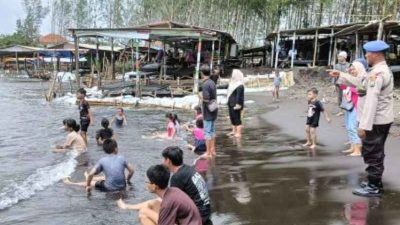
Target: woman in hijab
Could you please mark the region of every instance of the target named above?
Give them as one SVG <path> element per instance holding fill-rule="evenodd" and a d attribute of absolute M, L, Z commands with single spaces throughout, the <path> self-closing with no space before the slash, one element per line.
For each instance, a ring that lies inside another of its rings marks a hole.
<path fill-rule="evenodd" d="M 229 114 L 232 126 L 232 131 L 227 135 L 230 136 L 241 137 L 242 127 L 242 123 L 241 118 L 242 112 L 244 105 L 244 76 L 242 72 L 237 69 L 233 69 L 232 76 L 228 88 L 228 94 L 227 92 L 228 102 Z"/>
<path fill-rule="evenodd" d="M 339 78 L 339 83 L 341 83 L 341 88 L 343 91 L 343 99 L 351 103 L 354 107 L 350 110 L 346 110 L 345 118 L 347 131 L 350 143 L 351 143 L 351 149 L 343 151 L 350 154 L 349 156 L 361 156 L 361 141 L 357 134 L 357 130 L 359 121 L 363 110 L 364 102 L 365 90 L 363 90 L 362 84 L 367 76 L 367 69 L 368 65 L 365 59 L 356 59 L 351 65 L 348 71 L 350 74 L 340 73 L 344 75 Z"/>

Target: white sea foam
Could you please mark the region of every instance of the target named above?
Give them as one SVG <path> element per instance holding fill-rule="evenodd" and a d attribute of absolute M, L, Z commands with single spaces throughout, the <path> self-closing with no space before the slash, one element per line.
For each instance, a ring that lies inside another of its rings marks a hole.
<path fill-rule="evenodd" d="M 8 186 L 4 188 L 0 191 L 0 210 L 10 207 L 18 203 L 19 201 L 28 199 L 32 197 L 36 192 L 44 190 L 47 187 L 57 182 L 63 178 L 73 173 L 77 164 L 75 158 L 79 153 L 75 151 L 70 151 L 72 152 L 67 153 L 67 159 L 57 164 L 37 169 L 33 174 L 29 176 L 21 183 L 13 183 Z"/>

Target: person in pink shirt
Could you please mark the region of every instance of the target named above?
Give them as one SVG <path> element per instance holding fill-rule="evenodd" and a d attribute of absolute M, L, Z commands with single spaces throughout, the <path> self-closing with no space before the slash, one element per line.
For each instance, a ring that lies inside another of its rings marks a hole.
<path fill-rule="evenodd" d="M 206 152 L 205 138 L 204 135 L 204 126 L 203 121 L 202 119 L 198 119 L 197 121 L 196 119 L 196 126 L 195 128 L 191 128 L 187 127 L 186 129 L 191 132 L 192 132 L 195 139 L 195 141 L 194 145 L 190 145 L 190 143 L 188 146 L 193 152 L 199 155 L 200 155 Z"/>
<path fill-rule="evenodd" d="M 340 87 L 343 92 L 343 96 L 342 101 L 347 101 L 347 104 L 351 104 L 353 108 L 349 109 L 349 108 L 345 109 L 345 121 L 348 138 L 351 145 L 350 149 L 343 151 L 345 153 L 350 153 L 349 156 L 361 156 L 361 147 L 362 149 L 361 140 L 359 137 L 357 132 L 358 126 L 357 114 L 360 107 L 358 107 L 359 99 L 358 89 L 353 85 L 349 85 L 341 84 Z M 359 60 L 355 60 L 351 65 L 349 69 L 349 73 L 354 76 L 358 76 L 362 73 L 365 73 L 365 67 L 363 63 Z"/>
<path fill-rule="evenodd" d="M 142 136 L 142 138 L 147 139 L 174 139 L 176 135 L 176 125 L 175 116 L 171 113 L 167 113 L 166 116 L 167 121 L 167 125 L 166 132 L 162 133 L 157 132 L 150 136 Z"/>

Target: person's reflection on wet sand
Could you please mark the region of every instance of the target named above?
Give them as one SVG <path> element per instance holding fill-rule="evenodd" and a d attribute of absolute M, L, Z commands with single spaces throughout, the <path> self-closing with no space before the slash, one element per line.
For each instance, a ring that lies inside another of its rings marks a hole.
<path fill-rule="evenodd" d="M 362 201 L 355 202 L 348 204 L 346 204 L 344 208 L 344 214 L 346 219 L 349 223 L 349 225 L 366 225 L 367 223 L 367 219 L 369 208 L 368 210 L 369 204 L 368 200 L 364 200 Z"/>

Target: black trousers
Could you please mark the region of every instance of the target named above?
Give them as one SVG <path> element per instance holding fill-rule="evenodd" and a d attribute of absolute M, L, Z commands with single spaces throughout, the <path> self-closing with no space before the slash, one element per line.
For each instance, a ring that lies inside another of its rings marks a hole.
<path fill-rule="evenodd" d="M 382 181 L 382 177 L 384 170 L 384 162 L 385 154 L 384 149 L 386 140 L 390 130 L 391 124 L 387 124 L 383 125 L 373 125 L 373 129 L 370 131 L 366 131 L 366 136 L 362 143 L 362 154 L 364 161 L 367 166 L 366 171 L 368 175 L 368 182 L 377 186 L 380 186 Z"/>

